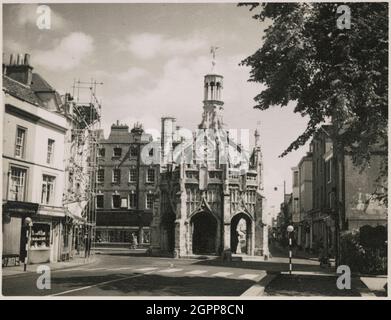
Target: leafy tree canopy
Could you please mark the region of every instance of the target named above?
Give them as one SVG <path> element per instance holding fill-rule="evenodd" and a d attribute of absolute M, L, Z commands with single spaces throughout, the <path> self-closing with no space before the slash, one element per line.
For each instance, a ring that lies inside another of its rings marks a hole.
<path fill-rule="evenodd" d="M 349 150 L 355 164 L 364 167 L 368 165 L 375 150 L 387 152 L 388 98 L 388 3 L 347 3 L 351 10 L 351 29 L 338 29 L 337 20 L 341 15 L 336 9 L 344 3 L 275 3 L 255 4 L 246 4 L 254 13 L 253 18 L 269 25 L 265 31 L 262 47 L 240 63 L 251 68 L 249 81 L 265 84 L 266 88 L 255 97 L 256 107 L 264 111 L 274 105 L 287 106 L 290 101 L 296 102 L 294 112 L 310 117 L 305 131 L 280 155 L 283 156 L 305 144 L 321 126 L 331 119 L 334 127 L 334 141 L 343 148 Z"/>

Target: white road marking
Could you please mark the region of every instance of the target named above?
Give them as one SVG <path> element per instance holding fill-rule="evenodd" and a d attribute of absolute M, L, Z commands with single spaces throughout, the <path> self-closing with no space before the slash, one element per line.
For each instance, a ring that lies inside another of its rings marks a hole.
<path fill-rule="evenodd" d="M 134 268 L 132 267 L 119 267 L 121 268 L 117 268 L 107 269 L 107 271 L 111 271 L 124 270 L 129 270 Z"/>
<path fill-rule="evenodd" d="M 226 277 L 233 274 L 234 273 L 228 272 L 219 272 L 214 274 L 211 276 L 220 277 Z"/>
<path fill-rule="evenodd" d="M 164 273 L 172 273 L 182 271 L 183 269 L 174 268 L 170 268 L 168 269 L 164 269 L 159 271 L 159 272 Z"/>
<path fill-rule="evenodd" d="M 258 280 L 258 282 L 249 288 L 243 293 L 242 292 L 241 296 L 260 296 L 264 295 L 264 293 L 265 289 L 270 282 L 277 276 L 275 275 L 270 275 L 264 274 L 261 280 Z"/>
<path fill-rule="evenodd" d="M 71 268 L 69 269 L 64 269 L 52 270 L 55 271 L 67 272 L 70 271 L 82 271 L 87 269 L 81 268 Z"/>
<path fill-rule="evenodd" d="M 207 272 L 207 270 L 194 270 L 192 271 L 186 272 L 186 274 L 197 275 L 202 274 Z"/>
<path fill-rule="evenodd" d="M 144 268 L 136 269 L 133 271 L 138 271 L 142 272 L 146 271 L 150 271 L 158 269 L 159 268 L 153 267 L 148 267 Z"/>
<path fill-rule="evenodd" d="M 256 278 L 262 276 L 258 274 L 243 274 L 238 277 L 242 279 L 254 280 Z"/>
<path fill-rule="evenodd" d="M 105 267 L 101 267 L 99 268 L 95 268 L 87 269 L 83 269 L 83 271 L 94 271 L 103 270 L 107 270 L 107 268 Z"/>
<path fill-rule="evenodd" d="M 117 279 L 107 281 L 99 283 L 92 285 L 74 289 L 62 292 L 60 292 L 49 296 L 57 296 L 66 294 L 70 293 L 84 290 L 96 287 L 103 285 L 120 281 L 132 278 L 141 277 L 148 273 L 143 273 L 145 274 L 140 274 L 124 277 Z M 150 271 L 149 273 L 151 273 Z"/>

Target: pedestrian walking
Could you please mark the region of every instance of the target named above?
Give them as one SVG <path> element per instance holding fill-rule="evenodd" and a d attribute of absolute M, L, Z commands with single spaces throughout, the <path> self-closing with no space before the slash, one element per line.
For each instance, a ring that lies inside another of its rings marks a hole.
<path fill-rule="evenodd" d="M 135 233 L 132 233 L 132 240 L 131 249 L 136 249 L 138 245 L 137 235 L 136 237 Z"/>

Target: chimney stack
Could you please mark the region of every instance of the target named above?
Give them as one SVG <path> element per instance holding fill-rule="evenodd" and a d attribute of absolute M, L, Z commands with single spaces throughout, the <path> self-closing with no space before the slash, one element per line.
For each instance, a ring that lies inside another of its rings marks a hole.
<path fill-rule="evenodd" d="M 10 54 L 9 65 L 5 69 L 5 75 L 14 80 L 29 86 L 31 85 L 32 77 L 32 71 L 33 69 L 30 65 L 30 55 L 26 53 L 27 54 Z"/>

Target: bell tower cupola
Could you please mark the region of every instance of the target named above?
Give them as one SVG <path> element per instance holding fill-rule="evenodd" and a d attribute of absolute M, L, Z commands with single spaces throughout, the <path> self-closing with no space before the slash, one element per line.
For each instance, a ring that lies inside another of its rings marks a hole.
<path fill-rule="evenodd" d="M 223 126 L 222 116 L 224 103 L 222 99 L 223 81 L 223 76 L 216 73 L 215 69 L 216 63 L 216 51 L 219 47 L 211 47 L 210 53 L 212 54 L 212 67 L 211 72 L 204 76 L 204 93 L 203 108 L 202 121 L 198 128 L 203 129 L 221 129 Z"/>

